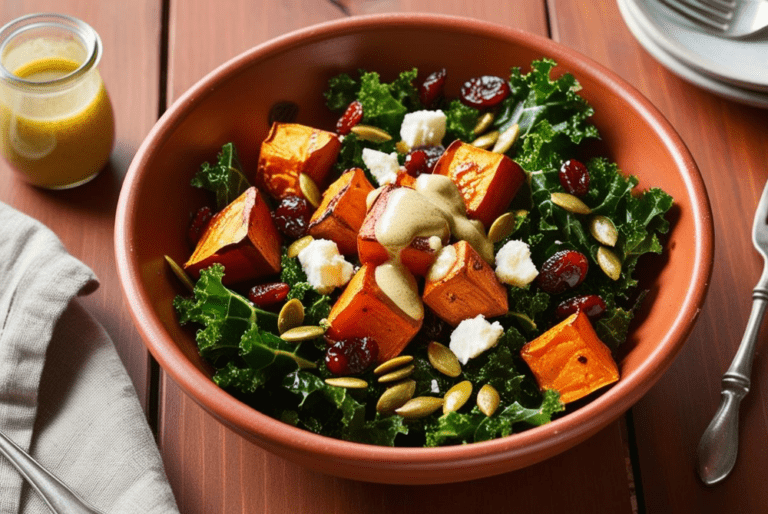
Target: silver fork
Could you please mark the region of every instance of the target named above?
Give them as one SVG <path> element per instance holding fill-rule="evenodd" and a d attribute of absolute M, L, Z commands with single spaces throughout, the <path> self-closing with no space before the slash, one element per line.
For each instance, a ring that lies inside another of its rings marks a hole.
<path fill-rule="evenodd" d="M 56 477 L 46 470 L 1 431 L 0 432 L 0 454 L 6 457 L 9 461 L 40 495 L 54 514 L 101 514 L 96 510 L 79 497 Z"/>
<path fill-rule="evenodd" d="M 738 412 L 740 403 L 749 391 L 752 364 L 761 323 L 768 305 L 768 182 L 762 194 L 754 219 L 752 236 L 753 244 L 764 259 L 763 273 L 753 291 L 753 305 L 744 335 L 732 363 L 722 378 L 721 402 L 718 410 L 701 438 L 697 452 L 697 465 L 699 476 L 706 485 L 716 484 L 726 478 L 734 466 L 738 450 Z"/>
<path fill-rule="evenodd" d="M 768 0 L 659 0 L 698 27 L 710 33 L 726 38 L 738 39 L 756 35 L 768 27 Z"/>

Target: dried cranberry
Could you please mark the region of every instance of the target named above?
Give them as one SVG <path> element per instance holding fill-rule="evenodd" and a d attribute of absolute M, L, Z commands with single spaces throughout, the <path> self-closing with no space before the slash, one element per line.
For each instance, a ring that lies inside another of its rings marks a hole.
<path fill-rule="evenodd" d="M 445 151 L 445 148 L 441 145 L 426 145 L 422 146 L 413 147 L 409 153 L 420 152 L 424 152 L 426 159 L 426 165 L 424 173 L 431 174 L 436 163 Z"/>
<path fill-rule="evenodd" d="M 197 210 L 188 229 L 188 240 L 191 246 L 196 246 L 206 229 L 214 214 L 210 207 L 204 206 Z"/>
<path fill-rule="evenodd" d="M 342 116 L 338 120 L 336 125 L 337 133 L 341 135 L 345 135 L 350 133 L 351 129 L 361 121 L 363 117 L 363 105 L 358 101 L 356 100 L 351 102 Z"/>
<path fill-rule="evenodd" d="M 278 230 L 285 236 L 293 239 L 297 239 L 306 235 L 310 219 L 313 213 L 313 209 L 307 200 L 299 196 L 287 196 L 281 200 L 272 215 Z"/>
<path fill-rule="evenodd" d="M 358 374 L 364 371 L 372 365 L 376 361 L 379 351 L 378 344 L 372 339 L 368 337 L 354 338 L 337 341 L 327 348 L 325 358 L 326 365 L 331 373 L 338 375 L 347 375 Z"/>
<path fill-rule="evenodd" d="M 556 253 L 546 260 L 542 266 L 537 281 L 540 288 L 546 292 L 553 294 L 561 293 L 566 290 L 577 286 L 585 279 L 588 269 L 588 259 L 581 253 L 574 250 L 563 250 Z"/>
<path fill-rule="evenodd" d="M 405 159 L 404 166 L 407 173 L 412 176 L 416 177 L 427 172 L 428 168 L 427 166 L 428 162 L 427 155 L 424 150 L 412 150 L 407 155 Z"/>
<path fill-rule="evenodd" d="M 442 96 L 446 80 L 447 73 L 444 68 L 428 75 L 419 88 L 419 98 L 422 104 L 427 107 L 431 107 L 435 105 L 438 99 Z"/>
<path fill-rule="evenodd" d="M 579 161 L 571 158 L 563 163 L 559 171 L 559 179 L 562 186 L 568 193 L 581 197 L 587 194 L 589 190 L 590 177 L 587 169 L 585 165 Z"/>
<path fill-rule="evenodd" d="M 265 307 L 285 300 L 290 290 L 290 286 L 288 284 L 281 282 L 271 282 L 273 283 L 258 284 L 252 287 L 248 292 L 248 299 L 258 307 Z"/>
<path fill-rule="evenodd" d="M 487 75 L 473 78 L 464 83 L 461 89 L 461 99 L 465 104 L 475 108 L 482 109 L 494 107 L 504 100 L 510 94 L 511 90 L 508 82 L 500 77 Z"/>
<path fill-rule="evenodd" d="M 585 295 L 571 298 L 560 303 L 556 309 L 556 317 L 563 319 L 579 311 L 583 312 L 591 319 L 597 319 L 606 311 L 606 305 L 603 299 L 597 295 Z"/>

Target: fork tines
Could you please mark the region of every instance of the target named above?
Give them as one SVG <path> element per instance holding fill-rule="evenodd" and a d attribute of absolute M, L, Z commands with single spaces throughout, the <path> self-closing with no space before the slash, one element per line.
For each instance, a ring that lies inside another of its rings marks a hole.
<path fill-rule="evenodd" d="M 681 15 L 690 19 L 694 22 L 705 25 L 715 30 L 722 31 L 727 30 L 732 19 L 737 0 L 661 0 L 662 3 L 673 9 Z"/>

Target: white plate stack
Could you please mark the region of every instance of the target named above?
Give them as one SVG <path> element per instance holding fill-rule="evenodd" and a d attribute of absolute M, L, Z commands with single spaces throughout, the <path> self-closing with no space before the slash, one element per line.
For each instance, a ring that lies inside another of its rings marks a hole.
<path fill-rule="evenodd" d="M 748 40 L 730 40 L 706 33 L 679 15 L 660 0 L 617 0 L 620 11 L 627 26 L 643 47 L 657 60 L 668 69 L 682 78 L 717 95 L 752 106 L 768 108 L 768 38 Z"/>

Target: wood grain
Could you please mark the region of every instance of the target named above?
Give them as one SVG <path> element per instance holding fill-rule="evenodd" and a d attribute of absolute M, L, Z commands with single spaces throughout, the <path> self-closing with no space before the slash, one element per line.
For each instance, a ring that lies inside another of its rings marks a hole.
<path fill-rule="evenodd" d="M 751 245 L 750 232 L 754 210 L 768 175 L 768 159 L 766 111 L 727 101 L 689 84 L 663 68 L 635 41 L 622 21 L 615 2 L 593 3 L 588 8 L 568 0 L 552 0 L 558 41 L 586 54 L 616 72 L 635 86 L 655 104 L 678 131 L 694 156 L 707 186 L 714 217 L 716 245 L 714 269 L 707 299 L 694 332 L 670 370 L 633 410 L 644 501 L 649 513 L 764 512 L 768 501 L 768 491 L 764 478 L 768 472 L 768 450 L 765 442 L 768 429 L 768 361 L 763 357 L 764 345 L 760 346 L 754 367 L 752 388 L 741 409 L 741 449 L 734 473 L 722 484 L 707 489 L 694 474 L 696 446 L 719 403 L 720 379 L 730 362 L 742 337 L 751 305 L 751 291 L 760 276 L 763 263 Z M 585 27 L 584 18 L 591 22 Z"/>
<path fill-rule="evenodd" d="M 17 178 L 4 161 L 0 165 L 0 200 L 37 219 L 53 230 L 71 253 L 93 269 L 100 281 L 99 290 L 82 300 L 85 306 L 105 328 L 113 340 L 138 392 L 142 405 L 147 407 L 149 395 L 149 361 L 148 354 L 126 310 L 115 269 L 113 243 L 114 214 L 123 177 L 136 150 L 156 120 L 158 111 L 161 5 L 159 0 L 133 0 L 129 2 L 98 3 L 85 0 L 26 0 L 0 3 L 0 16 L 3 24 L 21 15 L 37 12 L 59 12 L 77 17 L 92 25 L 101 36 L 104 52 L 99 68 L 114 106 L 116 123 L 116 145 L 109 164 L 92 183 L 71 190 L 54 192 L 31 187 Z"/>
<path fill-rule="evenodd" d="M 499 477 L 452 485 L 421 487 L 376 485 L 334 478 L 312 472 L 263 451 L 222 426 L 189 399 L 164 375 L 161 388 L 159 438 L 168 476 L 183 513 L 225 512 L 304 513 L 413 512 L 502 512 L 532 510 L 544 513 L 567 512 L 633 512 L 626 462 L 626 443 L 619 423 L 615 423 L 581 445 L 545 463 Z M 170 12 L 168 98 L 171 102 L 206 73 L 229 58 L 269 38 L 319 21 L 380 12 L 427 12 L 468 16 L 548 35 L 547 13 L 544 2 L 493 0 L 480 2 L 427 0 L 308 2 L 301 4 L 229 0 L 217 2 L 215 8 L 204 2 L 172 2 Z"/>

